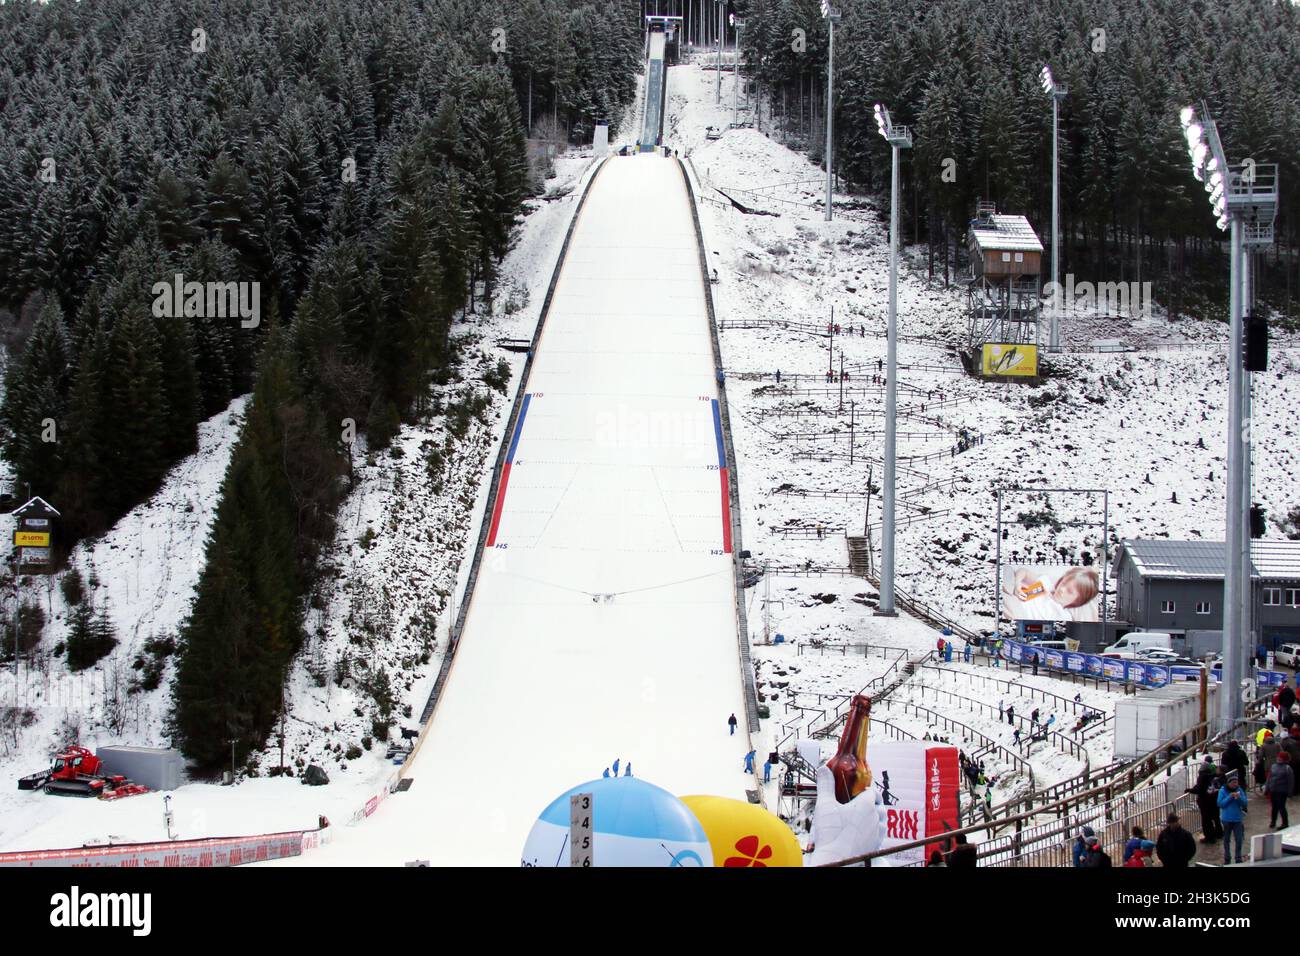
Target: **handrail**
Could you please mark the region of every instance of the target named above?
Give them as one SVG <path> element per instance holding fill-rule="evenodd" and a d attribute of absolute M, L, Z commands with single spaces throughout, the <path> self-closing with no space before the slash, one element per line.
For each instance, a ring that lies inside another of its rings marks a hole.
<path fill-rule="evenodd" d="M 1006 685 L 1008 693 L 1012 689 L 1028 691 L 1024 696 L 1041 695 L 1045 700 L 1049 697 L 1059 702 L 1061 706 L 1071 708 L 1071 713 L 1078 714 L 1081 707 L 1085 712 L 1097 710 L 1081 702 L 1076 701 L 1030 685 L 1024 685 L 1003 679 L 972 672 L 962 671 L 934 664 L 927 664 L 926 668 L 946 674 L 951 674 L 972 679 Z"/>
<path fill-rule="evenodd" d="M 1073 757 L 1089 762 L 1090 757 L 1082 743 L 1056 730 L 1048 730 L 1041 724 L 1032 724 L 1027 717 L 1014 713 L 1013 719 L 1030 727 L 1030 738 L 1039 733 L 1046 733 L 1049 740 L 1058 739 L 1064 743 L 1059 749 Z M 928 690 L 974 706 L 981 712 L 986 709 L 993 713 L 998 709 L 993 705 L 940 688 L 922 683 L 916 688 L 923 694 Z"/>

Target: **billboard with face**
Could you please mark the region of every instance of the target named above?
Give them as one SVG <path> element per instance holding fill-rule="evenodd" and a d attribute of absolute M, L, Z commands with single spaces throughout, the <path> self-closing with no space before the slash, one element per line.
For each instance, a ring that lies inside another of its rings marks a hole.
<path fill-rule="evenodd" d="M 1001 585 L 1003 614 L 1012 620 L 1098 622 L 1100 618 L 1101 579 L 1099 569 L 1094 567 L 1037 566 L 1013 565 L 1003 568 Z"/>

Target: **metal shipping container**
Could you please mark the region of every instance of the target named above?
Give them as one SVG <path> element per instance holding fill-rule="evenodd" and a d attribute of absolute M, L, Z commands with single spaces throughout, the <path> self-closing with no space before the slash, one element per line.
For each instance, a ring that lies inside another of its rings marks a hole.
<path fill-rule="evenodd" d="M 1163 743 L 1200 723 L 1199 686 L 1194 684 L 1176 684 L 1167 687 L 1138 692 L 1135 696 L 1117 701 L 1115 708 L 1115 748 L 1114 755 L 1116 759 L 1134 759 L 1150 752 Z M 1210 686 L 1206 715 L 1213 717 L 1216 711 L 1217 688 Z"/>
<path fill-rule="evenodd" d="M 104 763 L 107 773 L 124 775 L 132 781 L 155 791 L 168 791 L 177 789 L 183 784 L 185 761 L 179 750 L 133 746 L 106 746 L 97 748 L 96 754 Z"/>

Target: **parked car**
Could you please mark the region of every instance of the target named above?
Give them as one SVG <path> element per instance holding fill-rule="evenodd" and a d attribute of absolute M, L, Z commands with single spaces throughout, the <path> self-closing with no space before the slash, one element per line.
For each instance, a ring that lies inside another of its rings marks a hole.
<path fill-rule="evenodd" d="M 1292 668 L 1297 668 L 1297 660 L 1300 655 L 1300 644 L 1290 643 L 1286 643 L 1280 645 L 1275 652 L 1274 657 L 1275 663 Z"/>
<path fill-rule="evenodd" d="M 1138 631 L 1127 634 L 1114 643 L 1103 650 L 1101 656 L 1106 657 L 1124 659 L 1135 659 L 1141 651 L 1154 648 L 1172 650 L 1172 636 L 1167 632 L 1153 632 Z"/>
<path fill-rule="evenodd" d="M 1173 663 L 1183 660 L 1177 653 L 1169 649 L 1163 648 L 1145 648 L 1137 652 L 1138 659 L 1155 663 Z"/>

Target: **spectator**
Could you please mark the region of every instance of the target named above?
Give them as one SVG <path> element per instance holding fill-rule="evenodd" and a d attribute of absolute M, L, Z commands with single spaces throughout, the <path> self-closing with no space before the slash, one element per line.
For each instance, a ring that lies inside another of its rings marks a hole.
<path fill-rule="evenodd" d="M 1300 768 L 1300 733 L 1296 732 L 1296 728 L 1294 726 L 1292 731 L 1281 738 L 1279 742 L 1280 751 L 1289 754 L 1291 758 L 1289 762 L 1294 772 L 1298 768 Z"/>
<path fill-rule="evenodd" d="M 930 854 L 925 867 L 946 867 L 942 853 L 939 849 L 933 849 Z"/>
<path fill-rule="evenodd" d="M 1143 868 L 1154 865 L 1153 858 L 1156 843 L 1143 839 L 1123 866 L 1131 868 Z"/>
<path fill-rule="evenodd" d="M 1239 781 L 1244 781 L 1247 777 L 1249 770 L 1249 759 L 1238 741 L 1230 740 L 1220 760 L 1225 775 L 1236 771 Z"/>
<path fill-rule="evenodd" d="M 1088 841 L 1082 867 L 1087 868 L 1108 868 L 1112 867 L 1111 859 L 1104 851 L 1098 838 L 1094 835 Z"/>
<path fill-rule="evenodd" d="M 1248 798 L 1240 783 L 1237 773 L 1234 771 L 1226 773 L 1226 786 L 1219 791 L 1217 802 L 1224 831 L 1224 864 L 1243 863 L 1242 850 L 1244 835 L 1244 819 L 1248 806 Z M 1235 853 L 1230 851 L 1235 841 Z"/>
<path fill-rule="evenodd" d="M 1156 842 L 1156 853 L 1164 867 L 1186 868 L 1196 855 L 1196 847 L 1194 839 L 1190 833 L 1181 827 L 1179 816 L 1175 813 L 1170 813 L 1167 819 L 1167 826 L 1160 834 Z"/>
<path fill-rule="evenodd" d="M 1283 722 L 1288 715 L 1290 715 L 1291 708 L 1296 702 L 1296 695 L 1294 690 L 1288 685 L 1284 683 L 1278 692 L 1276 699 L 1278 710 L 1278 721 Z"/>
<path fill-rule="evenodd" d="M 1095 832 L 1091 826 L 1085 825 L 1079 829 L 1072 851 L 1073 866 L 1080 869 L 1084 864 L 1088 849 L 1089 841 L 1095 838 Z"/>
<path fill-rule="evenodd" d="M 1295 779 L 1294 769 L 1290 765 L 1290 754 L 1281 751 L 1277 756 L 1275 763 L 1271 765 L 1265 788 L 1269 796 L 1271 808 L 1269 830 L 1274 829 L 1280 814 L 1282 829 L 1289 827 L 1289 819 L 1287 801 L 1294 789 Z"/>
<path fill-rule="evenodd" d="M 1219 772 L 1211 756 L 1207 755 L 1199 771 L 1196 784 L 1185 792 L 1195 794 L 1202 821 L 1203 836 L 1201 842 L 1207 844 L 1213 844 L 1224 835 L 1219 816 L 1219 809 L 1217 803 L 1217 795 Z"/>
<path fill-rule="evenodd" d="M 977 868 L 978 851 L 974 845 L 968 843 L 964 834 L 959 834 L 954 837 L 955 846 L 953 850 L 948 853 L 947 862 L 949 868 Z"/>
<path fill-rule="evenodd" d="M 1139 850 L 1143 842 L 1147 842 L 1142 827 L 1138 826 L 1134 826 L 1131 831 L 1131 836 L 1125 846 L 1122 858 L 1122 863 L 1127 865 L 1133 854 Z"/>
<path fill-rule="evenodd" d="M 1276 730 L 1277 724 L 1272 720 L 1266 720 L 1263 727 L 1256 733 L 1255 739 L 1257 747 L 1263 744 L 1264 740 L 1266 734 L 1272 734 L 1276 737 Z"/>
<path fill-rule="evenodd" d="M 1257 791 L 1264 792 L 1267 778 L 1280 750 L 1280 746 L 1271 733 L 1265 732 L 1264 740 L 1257 746 L 1256 757 L 1253 771 Z"/>
<path fill-rule="evenodd" d="M 972 660 L 972 645 L 967 641 L 963 651 L 963 658 L 965 663 L 969 664 Z"/>
<path fill-rule="evenodd" d="M 732 713 L 727 722 L 730 729 L 730 735 L 734 735 L 737 724 L 737 719 L 734 713 Z"/>
<path fill-rule="evenodd" d="M 1009 705 L 1006 711 L 1007 717 L 1007 721 L 1009 724 L 1014 726 L 1014 720 L 1015 712 L 1014 705 Z"/>

